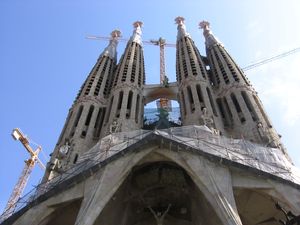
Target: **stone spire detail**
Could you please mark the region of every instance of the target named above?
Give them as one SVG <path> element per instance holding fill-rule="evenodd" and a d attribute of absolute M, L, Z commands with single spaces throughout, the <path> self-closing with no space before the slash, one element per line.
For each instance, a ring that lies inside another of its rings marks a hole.
<path fill-rule="evenodd" d="M 115 30 L 111 32 L 111 36 L 109 44 L 104 50 L 102 55 L 106 56 L 116 61 L 117 61 L 117 50 L 118 40 L 121 36 L 121 31 L 117 30 Z"/>
<path fill-rule="evenodd" d="M 50 179 L 58 174 L 63 172 L 77 163 L 78 157 L 96 144 L 100 138 L 100 133 L 102 129 L 107 103 L 107 99 L 110 93 L 114 76 L 114 72 L 116 67 L 117 57 L 117 50 L 118 39 L 121 35 L 121 33 L 118 29 L 111 32 L 111 38 L 107 47 L 103 50 L 93 68 L 87 77 L 80 90 L 70 110 L 63 129 L 54 151 L 52 154 L 51 159 L 47 166 L 47 171 L 45 175 L 44 180 Z"/>
<path fill-rule="evenodd" d="M 219 44 L 223 46 L 223 45 L 214 35 L 210 29 L 210 23 L 207 21 L 203 21 L 199 23 L 199 28 L 202 29 L 203 29 L 203 34 L 206 40 L 206 46 L 209 47 L 213 46 L 215 44 Z"/>
<path fill-rule="evenodd" d="M 184 23 L 185 19 L 184 17 L 179 16 L 175 18 L 175 22 L 178 26 L 177 27 L 178 32 L 177 35 L 177 40 L 181 39 L 181 38 L 186 36 L 189 37 L 191 36 L 189 35 L 191 34 L 187 33 L 186 28 Z"/>
<path fill-rule="evenodd" d="M 137 21 L 133 24 L 134 28 L 133 34 L 128 42 L 124 52 L 115 71 L 113 84 L 109 98 L 108 106 L 108 110 L 105 117 L 104 126 L 101 136 L 102 137 L 111 133 L 129 131 L 142 128 L 143 122 L 143 101 L 142 92 L 145 81 L 144 61 L 141 34 L 142 34 L 141 27 L 143 23 L 139 21 Z"/>
<path fill-rule="evenodd" d="M 285 150 L 280 141 L 280 138 L 263 108 L 262 104 L 257 95 L 257 93 L 250 84 L 246 76 L 221 43 L 215 38 L 210 29 L 209 22 L 203 21 L 198 24 L 203 31 L 205 39 L 207 57 L 210 68 L 211 79 L 214 87 L 214 93 L 216 97 L 216 102 L 220 112 L 224 127 L 224 135 L 233 137 L 234 138 L 242 138 L 271 147 L 280 148 L 285 155 Z"/>
<path fill-rule="evenodd" d="M 196 45 L 186 30 L 183 17 L 177 17 L 175 20 L 178 25 L 177 30 L 178 28 L 176 55 L 176 74 L 179 94 L 178 94 L 181 113 L 181 117 L 183 125 L 204 125 L 214 129 L 222 130 L 222 121 L 219 119 L 215 101 L 212 90 L 208 74 L 206 70 L 205 64 Z"/>
<path fill-rule="evenodd" d="M 142 40 L 141 38 L 142 32 L 141 28 L 143 24 L 141 21 L 137 21 L 133 23 L 134 29 L 133 33 L 130 40 L 133 42 L 135 42 L 141 45 L 142 45 Z"/>

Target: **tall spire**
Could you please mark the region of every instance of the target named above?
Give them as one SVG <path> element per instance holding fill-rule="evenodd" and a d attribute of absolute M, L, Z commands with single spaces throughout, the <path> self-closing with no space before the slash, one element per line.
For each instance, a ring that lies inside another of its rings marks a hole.
<path fill-rule="evenodd" d="M 96 63 L 83 84 L 70 110 L 63 129 L 54 151 L 52 154 L 51 159 L 47 167 L 47 172 L 43 178 L 47 180 L 68 169 L 76 164 L 78 157 L 96 144 L 100 138 L 100 135 L 106 110 L 107 100 L 111 88 L 117 61 L 117 50 L 118 38 L 122 36 L 120 30 L 113 30 L 111 34 L 110 42 L 100 55 Z"/>
<path fill-rule="evenodd" d="M 210 82 L 205 66 L 205 64 L 196 45 L 186 30 L 183 17 L 177 17 L 175 20 L 178 25 L 177 45 L 176 52 L 176 74 L 178 85 L 178 94 L 181 113 L 182 125 L 205 125 L 211 128 L 217 128 L 218 130 L 222 130 L 222 121 L 219 119 L 215 101 L 212 95 L 212 91 Z"/>
<path fill-rule="evenodd" d="M 116 47 L 117 49 L 118 40 L 121 36 L 121 31 L 120 31 L 116 29 L 111 32 L 111 36 L 109 44 L 104 50 L 102 55 L 106 56 L 116 61 L 117 61 L 117 52 Z"/>
<path fill-rule="evenodd" d="M 210 29 L 210 23 L 207 21 L 203 21 L 199 23 L 199 28 L 203 29 L 203 34 L 206 40 L 206 46 L 209 47 L 213 46 L 215 44 L 221 44 L 222 46 L 222 43 L 215 37 Z"/>
<path fill-rule="evenodd" d="M 259 143 L 271 147 L 280 148 L 285 155 L 285 150 L 280 141 L 280 137 L 277 133 L 264 110 L 255 90 L 251 85 L 243 72 L 224 47 L 213 35 L 209 27 L 209 23 L 207 21 L 203 21 L 198 24 L 203 31 L 206 41 L 206 46 L 207 58 L 210 65 L 211 76 L 214 87 L 214 92 L 217 97 L 216 102 L 219 109 L 224 126 L 224 134 L 235 138 L 239 138 L 242 136 L 244 139 Z"/>
<path fill-rule="evenodd" d="M 141 28 L 143 24 L 143 22 L 139 21 L 137 21 L 133 23 L 134 28 L 133 35 L 131 37 L 131 41 L 134 42 L 138 43 L 138 44 L 142 45 L 142 41 L 141 36 L 142 32 Z"/>
<path fill-rule="evenodd" d="M 187 33 L 186 28 L 184 23 L 185 19 L 184 17 L 179 16 L 175 18 L 175 22 L 178 26 L 177 27 L 178 32 L 177 35 L 177 40 L 181 39 L 181 38 L 186 36 L 190 37 L 190 35 L 191 34 Z"/>
<path fill-rule="evenodd" d="M 140 129 L 143 124 L 143 108 L 144 104 L 143 93 L 143 88 L 145 81 L 144 61 L 141 35 L 142 33 L 141 28 L 143 23 L 140 21 L 133 22 L 134 30 L 132 35 L 126 46 L 125 51 L 120 60 L 116 70 L 112 89 L 109 102 L 108 110 L 105 117 L 104 128 L 101 135 L 103 137 L 113 132 L 122 132 Z"/>

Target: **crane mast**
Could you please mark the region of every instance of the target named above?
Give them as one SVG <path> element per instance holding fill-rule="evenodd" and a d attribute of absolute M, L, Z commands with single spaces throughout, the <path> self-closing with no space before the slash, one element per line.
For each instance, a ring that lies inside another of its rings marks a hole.
<path fill-rule="evenodd" d="M 166 73 L 165 72 L 165 60 L 164 51 L 164 47 L 166 44 L 165 39 L 164 39 L 160 37 L 158 40 L 151 40 L 150 42 L 155 45 L 159 46 L 160 50 L 160 83 L 162 84 L 165 78 Z"/>
<path fill-rule="evenodd" d="M 14 213 L 15 207 L 16 209 L 16 204 L 23 192 L 26 186 L 28 180 L 34 166 L 37 161 L 41 168 L 45 169 L 45 167 L 41 161 L 39 160 L 38 155 L 39 154 L 41 150 L 41 146 L 38 146 L 36 150 L 34 151 L 31 147 L 29 143 L 29 139 L 21 132 L 19 128 L 15 128 L 12 133 L 13 138 L 20 141 L 29 153 L 30 154 L 30 158 L 26 160 L 25 161 L 25 165 L 21 174 L 17 182 L 9 199 L 2 215 L 1 216 L 1 221 L 5 220 L 7 218 Z"/>
<path fill-rule="evenodd" d="M 167 44 L 165 40 L 166 39 L 164 39 L 160 37 L 158 40 L 150 40 L 151 43 L 155 45 L 159 46 L 160 50 L 160 84 L 164 85 L 166 86 L 168 82 L 167 79 L 165 71 L 165 56 L 164 54 L 165 50 L 165 46 L 172 47 L 176 47 L 176 45 L 174 44 Z M 157 102 L 157 107 L 160 109 L 164 109 L 168 111 L 171 111 L 172 105 L 171 107 L 171 102 L 169 99 L 165 98 L 160 98 Z"/>

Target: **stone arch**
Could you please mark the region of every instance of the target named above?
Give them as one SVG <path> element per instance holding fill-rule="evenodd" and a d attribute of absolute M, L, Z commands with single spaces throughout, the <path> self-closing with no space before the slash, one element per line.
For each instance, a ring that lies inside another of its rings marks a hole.
<path fill-rule="evenodd" d="M 143 92 L 143 93 L 145 100 L 145 104 L 149 103 L 160 98 L 166 98 L 170 100 L 173 100 L 178 101 L 178 89 L 176 81 L 175 83 L 169 83 L 171 84 L 167 87 L 165 87 L 161 85 L 145 85 Z"/>
<path fill-rule="evenodd" d="M 154 151 L 144 157 L 132 168 L 130 173 L 103 209 L 93 225 L 107 224 L 106 225 L 122 224 L 143 225 L 157 225 L 154 213 L 161 216 L 168 210 L 164 218 L 164 225 L 179 225 L 206 224 L 208 225 L 223 224 L 213 207 L 209 202 L 204 194 L 193 181 L 188 173 L 179 165 L 169 158 L 161 154 L 157 151 Z"/>
<path fill-rule="evenodd" d="M 52 224 L 59 225 L 71 225 L 75 224 L 76 219 L 80 208 L 82 199 L 78 199 L 67 202 L 65 202 L 51 207 L 55 210 L 45 218 L 38 224 L 40 225 L 54 225 Z"/>
<path fill-rule="evenodd" d="M 278 220 L 280 219 L 286 221 L 283 213 L 275 207 L 275 203 L 280 201 L 274 197 L 271 193 L 267 193 L 273 191 L 271 189 L 263 188 L 234 188 L 234 194 L 237 206 L 238 212 L 242 221 L 243 225 L 251 225 L 262 224 L 275 225 L 279 224 Z M 281 206 L 286 207 L 285 204 Z"/>

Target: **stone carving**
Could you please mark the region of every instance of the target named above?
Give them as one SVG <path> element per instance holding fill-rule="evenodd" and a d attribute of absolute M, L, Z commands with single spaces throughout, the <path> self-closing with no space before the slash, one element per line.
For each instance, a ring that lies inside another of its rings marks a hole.
<path fill-rule="evenodd" d="M 156 219 L 157 225 L 163 225 L 163 223 L 164 219 L 168 212 L 171 206 L 171 204 L 169 204 L 165 212 L 164 213 L 160 212 L 155 212 L 149 205 L 148 208 L 151 212 L 155 218 Z"/>

